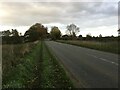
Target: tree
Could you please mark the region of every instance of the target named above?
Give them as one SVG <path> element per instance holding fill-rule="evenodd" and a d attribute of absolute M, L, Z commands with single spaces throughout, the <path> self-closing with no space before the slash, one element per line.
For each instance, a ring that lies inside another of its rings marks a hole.
<path fill-rule="evenodd" d="M 12 33 L 11 31 L 12 36 L 17 36 L 15 37 L 19 36 L 19 33 L 16 29 L 12 29 Z"/>
<path fill-rule="evenodd" d="M 118 35 L 120 36 L 120 28 L 118 31 Z"/>
<path fill-rule="evenodd" d="M 102 38 L 102 35 L 100 33 L 99 37 Z"/>
<path fill-rule="evenodd" d="M 45 27 L 41 24 L 39 23 L 37 23 L 33 25 L 25 32 L 24 36 L 26 41 L 34 41 L 40 39 L 44 39 L 46 37 L 47 33 L 47 27 Z"/>
<path fill-rule="evenodd" d="M 67 30 L 68 34 L 74 37 L 76 37 L 76 35 L 79 31 L 79 26 L 78 28 L 75 24 L 71 24 L 67 26 Z"/>
<path fill-rule="evenodd" d="M 80 38 L 82 38 L 82 35 L 77 36 Z"/>
<path fill-rule="evenodd" d="M 62 39 L 65 40 L 69 40 L 69 36 L 66 34 L 62 36 Z"/>
<path fill-rule="evenodd" d="M 3 42 L 1 43 L 14 44 L 22 43 L 22 40 L 20 36 L 19 35 L 19 31 L 18 33 L 17 29 L 12 29 L 11 33 L 10 30 L 2 31 L 2 40 Z"/>
<path fill-rule="evenodd" d="M 51 37 L 53 40 L 60 39 L 61 33 L 61 32 L 58 27 L 54 26 L 51 28 L 51 29 L 50 33 Z"/>
<path fill-rule="evenodd" d="M 92 38 L 91 34 L 90 33 L 86 35 L 86 39 L 89 40 L 93 39 Z"/>
<path fill-rule="evenodd" d="M 83 40 L 83 39 L 82 35 L 79 35 L 77 39 L 79 40 Z"/>
<path fill-rule="evenodd" d="M 11 34 L 10 30 L 5 30 L 7 31 L 2 31 L 2 36 L 7 36 L 7 37 L 11 35 Z"/>

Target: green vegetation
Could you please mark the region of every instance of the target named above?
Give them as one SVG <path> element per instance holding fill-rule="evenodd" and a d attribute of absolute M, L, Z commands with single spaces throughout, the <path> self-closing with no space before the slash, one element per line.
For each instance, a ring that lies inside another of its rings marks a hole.
<path fill-rule="evenodd" d="M 58 27 L 54 26 L 53 28 L 52 26 L 50 33 L 51 37 L 53 40 L 57 40 L 60 39 L 61 33 L 61 32 Z"/>
<path fill-rule="evenodd" d="M 6 88 L 71 88 L 73 87 L 72 83 L 61 66 L 59 64 L 55 58 L 52 55 L 46 45 L 45 45 L 43 42 L 43 41 L 38 43 L 32 47 L 31 51 L 22 57 L 18 59 L 20 60 L 20 61 L 13 65 L 12 68 L 9 69 L 7 73 L 7 70 L 6 73 L 3 74 L 3 84 L 2 82 L 3 89 Z M 16 62 L 17 58 L 16 59 L 15 58 L 13 62 Z M 8 64 L 4 64 L 4 67 L 8 66 L 6 65 Z M 9 61 L 8 61 L 9 63 L 11 62 Z M 18 52 L 20 51 L 15 51 Z M 8 69 L 3 69 L 6 70 Z M 4 54 L 5 56 L 5 53 Z"/>
<path fill-rule="evenodd" d="M 18 35 L 21 34 L 15 29 L 10 29 L 13 31 L 8 30 L 4 31 L 1 32 L 2 38 L 2 44 L 17 44 L 20 43 L 18 44 L 23 43 L 23 37 Z"/>
<path fill-rule="evenodd" d="M 116 41 L 103 42 L 95 41 L 87 41 L 73 40 L 56 40 L 59 42 L 63 43 L 70 44 L 78 46 L 85 47 L 98 50 L 103 51 L 114 53 L 119 53 L 120 55 L 120 51 L 118 51 L 118 42 Z"/>
<path fill-rule="evenodd" d="M 41 87 L 46 88 L 70 88 L 68 89 L 73 88 L 72 82 L 70 80 L 66 75 L 65 71 L 63 69 L 59 64 L 55 58 L 53 56 L 49 50 L 46 45 L 43 45 L 43 59 L 42 66 L 41 81 Z"/>
<path fill-rule="evenodd" d="M 17 68 L 15 67 L 23 61 L 22 58 L 26 56 L 27 54 L 31 52 L 33 47 L 38 43 L 36 42 L 32 43 L 30 43 L 20 44 L 12 45 L 14 44 L 10 45 L 2 45 L 2 76 L 3 74 L 2 78 L 3 76 L 3 81 L 7 81 L 5 80 L 7 77 L 9 72 L 14 68 Z"/>
<path fill-rule="evenodd" d="M 37 23 L 33 25 L 25 32 L 24 36 L 25 40 L 25 42 L 33 41 L 45 38 L 48 32 L 47 31 L 47 27 L 45 27 L 41 24 L 39 23 Z"/>
<path fill-rule="evenodd" d="M 38 53 L 40 52 L 40 49 L 38 49 L 40 45 L 39 43 L 37 46 L 35 46 L 29 54 L 24 56 L 24 57 L 20 59 L 20 62 L 19 62 L 10 69 L 8 73 L 3 73 L 3 81 L 2 85 L 3 83 L 3 88 L 22 88 L 29 87 L 31 83 L 35 80 L 36 76 L 35 71 L 36 73 L 36 67 L 37 61 L 35 61 L 39 59 Z M 17 59 L 16 59 L 12 62 L 16 62 Z M 4 66 L 8 65 L 6 64 L 2 65 Z M 9 63 L 11 62 L 9 61 L 8 61 Z M 13 56 L 15 57 L 14 54 Z M 18 50 L 17 52 L 19 52 Z M 5 71 L 4 69 L 3 71 Z"/>
<path fill-rule="evenodd" d="M 59 42 L 75 45 L 89 48 L 104 51 L 115 53 L 119 53 L 120 55 L 120 51 L 118 49 L 118 42 L 116 42 L 120 40 L 120 37 L 116 37 L 112 36 L 102 37 L 101 33 L 98 37 L 92 37 L 91 34 L 87 34 L 86 37 L 82 37 L 82 35 L 76 36 L 77 33 L 80 32 L 79 27 L 74 24 L 67 25 L 66 29 L 67 27 L 66 35 L 61 36 L 61 32 L 57 26 L 55 26 L 51 27 L 51 30 L 49 34 L 48 32 L 48 28 L 43 26 L 41 23 L 37 23 L 33 25 L 25 32 L 24 36 L 21 35 L 16 29 L 12 29 L 12 31 L 8 30 L 3 30 L 5 31 L 0 32 L 1 34 L 0 38 L 2 38 L 2 73 L 3 83 L 2 81 L 3 88 L 71 88 L 73 87 L 72 83 L 68 77 L 67 76 L 64 70 L 58 62 L 53 56 L 45 44 L 42 40 L 46 39 L 51 40 L 56 40 Z M 38 41 L 41 40 L 41 42 Z"/>

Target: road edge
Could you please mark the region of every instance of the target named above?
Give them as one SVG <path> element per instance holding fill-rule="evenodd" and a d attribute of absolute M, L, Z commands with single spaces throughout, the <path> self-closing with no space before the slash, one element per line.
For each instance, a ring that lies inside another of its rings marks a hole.
<path fill-rule="evenodd" d="M 66 74 L 71 80 L 75 88 L 84 88 L 84 85 L 81 83 L 80 82 L 72 73 L 65 65 L 62 61 L 62 59 L 61 61 L 59 57 L 57 57 L 57 56 L 53 51 L 46 43 L 45 41 L 45 43 L 48 48 L 50 52 L 53 56 L 58 62 L 60 65 L 64 70 Z"/>

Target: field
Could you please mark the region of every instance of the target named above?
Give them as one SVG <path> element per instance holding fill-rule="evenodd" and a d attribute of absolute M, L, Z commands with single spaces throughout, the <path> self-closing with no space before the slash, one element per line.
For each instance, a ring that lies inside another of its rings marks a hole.
<path fill-rule="evenodd" d="M 105 42 L 93 41 L 87 41 L 73 40 L 57 40 L 57 42 L 66 43 L 66 44 L 70 44 L 83 47 L 94 49 L 98 50 L 103 51 L 114 53 L 117 53 L 115 54 L 119 53 L 120 55 L 120 52 L 118 48 L 118 41 L 109 41 Z"/>
<path fill-rule="evenodd" d="M 6 88 L 72 88 L 73 86 L 72 82 L 70 80 L 67 76 L 64 70 L 61 66 L 53 56 L 50 51 L 42 40 L 42 42 L 37 42 L 39 41 L 32 43 L 21 44 L 17 45 L 3 45 L 2 50 L 3 54 L 2 57 L 2 63 L 3 78 L 2 85 L 3 89 Z"/>

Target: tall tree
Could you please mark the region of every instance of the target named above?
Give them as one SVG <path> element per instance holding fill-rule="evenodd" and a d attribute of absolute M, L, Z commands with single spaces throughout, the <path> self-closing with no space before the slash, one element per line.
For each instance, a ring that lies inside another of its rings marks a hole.
<path fill-rule="evenodd" d="M 71 25 L 67 25 L 67 33 L 72 36 L 75 37 L 76 37 L 76 34 L 80 31 L 79 28 L 80 27 L 78 27 L 74 24 L 69 24 Z"/>
<path fill-rule="evenodd" d="M 53 28 L 52 26 L 50 33 L 51 37 L 53 40 L 60 39 L 61 33 L 61 32 L 58 27 L 54 26 Z"/>
<path fill-rule="evenodd" d="M 33 25 L 25 32 L 24 36 L 26 40 L 27 39 L 29 41 L 35 41 L 36 40 L 45 38 L 47 33 L 47 27 L 45 27 L 41 24 L 39 23 L 37 23 Z"/>

